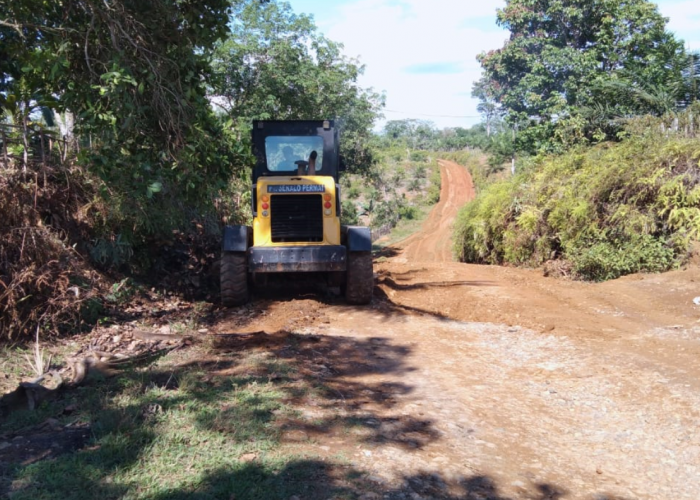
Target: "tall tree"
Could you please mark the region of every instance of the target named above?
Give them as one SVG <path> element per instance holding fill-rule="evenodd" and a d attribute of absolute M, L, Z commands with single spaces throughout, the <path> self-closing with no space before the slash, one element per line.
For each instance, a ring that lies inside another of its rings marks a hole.
<path fill-rule="evenodd" d="M 479 59 L 491 88 L 496 90 L 495 97 L 504 107 L 511 122 L 519 123 L 526 133 L 521 135 L 531 150 L 549 142 L 557 126 L 578 113 L 578 109 L 599 102 L 601 82 L 625 75 L 633 85 L 664 86 L 671 80 L 677 79 L 685 61 L 685 53 L 682 43 L 666 30 L 666 19 L 661 16 L 656 5 L 649 0 L 507 0 L 505 8 L 498 10 L 497 23 L 512 33 L 502 48 L 480 55 Z M 634 111 L 621 109 L 620 113 Z"/>
<path fill-rule="evenodd" d="M 503 111 L 497 99 L 497 90 L 491 82 L 484 76 L 474 83 L 472 90 L 472 97 L 479 99 L 479 103 L 476 110 L 483 115 L 486 125 L 487 137 L 491 136 L 492 123 L 501 116 Z"/>
<path fill-rule="evenodd" d="M 294 14 L 289 4 L 275 1 L 261 3 L 257 0 L 246 0 L 235 7 L 231 26 L 232 34 L 217 48 L 215 59 L 217 76 L 214 101 L 233 117 L 240 121 L 248 122 L 252 119 L 304 119 L 335 118 L 341 132 L 341 150 L 349 168 L 358 172 L 369 168 L 374 160 L 368 145 L 372 125 L 383 105 L 383 97 L 371 90 L 364 89 L 356 83 L 364 68 L 355 60 L 342 55 L 342 46 L 319 33 L 310 16 Z"/>

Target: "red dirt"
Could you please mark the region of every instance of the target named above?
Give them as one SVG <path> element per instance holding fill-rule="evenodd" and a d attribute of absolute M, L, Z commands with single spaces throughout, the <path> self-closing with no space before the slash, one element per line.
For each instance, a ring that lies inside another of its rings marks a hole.
<path fill-rule="evenodd" d="M 421 231 L 407 238 L 395 246 L 402 249 L 402 256 L 410 262 L 447 262 L 452 261 L 451 241 L 452 223 L 461 207 L 475 196 L 474 186 L 471 178 L 462 166 L 446 160 L 439 160 L 442 177 L 440 199 L 427 218 Z"/>
<path fill-rule="evenodd" d="M 374 265 L 378 276 L 373 305 L 358 308 L 320 299 L 257 301 L 246 320 L 227 312 L 215 331 L 291 331 L 327 342 L 327 348 L 310 351 L 308 362 L 323 366 L 325 380 L 341 397 L 326 405 L 310 399 L 303 402 L 310 419 L 338 422 L 351 418 L 366 423 L 350 430 L 327 426 L 312 435 L 313 443 L 289 445 L 331 458 L 342 452 L 354 467 L 368 472 L 379 492 L 398 491 L 401 498 L 600 499 L 700 499 L 700 371 L 700 309 L 692 300 L 700 291 L 700 270 L 697 266 L 664 274 L 636 275 L 598 285 L 544 277 L 542 271 L 464 264 L 451 261 L 450 229 L 458 208 L 474 194 L 468 170 L 450 162 L 442 162 L 442 198 L 419 233 L 395 245 L 396 255 Z"/>

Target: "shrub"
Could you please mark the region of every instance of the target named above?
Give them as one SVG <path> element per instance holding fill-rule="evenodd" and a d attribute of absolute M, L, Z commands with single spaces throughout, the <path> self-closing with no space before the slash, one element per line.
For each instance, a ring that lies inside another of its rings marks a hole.
<path fill-rule="evenodd" d="M 428 158 L 429 154 L 427 151 L 412 151 L 410 154 L 410 160 L 414 162 L 426 162 Z"/>
<path fill-rule="evenodd" d="M 359 224 L 359 218 L 357 208 L 354 202 L 347 200 L 343 200 L 341 207 L 341 224 L 346 225 L 355 225 Z"/>
<path fill-rule="evenodd" d="M 523 166 L 517 176 L 486 185 L 474 201 L 461 210 L 456 224 L 455 251 L 460 259 L 467 262 L 498 263 L 537 266 L 554 257 L 569 261 L 574 275 L 585 279 L 604 280 L 639 271 L 655 272 L 671 268 L 685 258 L 690 244 L 700 236 L 700 141 L 656 133 L 657 128 L 650 128 L 645 135 L 630 138 L 620 143 L 578 148 L 562 155 L 534 158 Z"/>
<path fill-rule="evenodd" d="M 350 199 L 356 199 L 360 196 L 361 192 L 361 191 L 360 187 L 354 184 L 348 188 L 347 193 L 347 197 Z"/>

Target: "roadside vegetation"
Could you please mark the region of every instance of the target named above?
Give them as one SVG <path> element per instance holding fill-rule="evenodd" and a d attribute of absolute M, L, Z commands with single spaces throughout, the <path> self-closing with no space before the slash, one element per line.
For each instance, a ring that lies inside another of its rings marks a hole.
<path fill-rule="evenodd" d="M 657 6 L 647 0 L 576 2 L 570 7 L 519 0 L 510 0 L 498 13 L 498 24 L 512 32 L 504 47 L 484 53 L 479 58 L 484 71 L 482 79 L 474 85 L 473 96 L 478 98 L 485 122 L 471 131 L 472 144 L 490 153 L 489 164 L 471 168 L 478 192 L 477 199 L 463 208 L 455 227 L 455 254 L 465 262 L 541 266 L 549 273 L 599 281 L 641 271 L 656 272 L 679 266 L 688 259 L 700 227 L 700 190 L 697 183 L 700 155 L 698 122 L 700 90 L 700 55 L 689 51 L 669 32 Z"/>
<path fill-rule="evenodd" d="M 697 176 L 700 142 L 697 138 L 661 132 L 661 120 L 630 122 L 629 137 L 618 143 L 576 147 L 564 154 L 555 156 L 543 155 L 529 159 L 516 176 L 487 184 L 474 202 L 464 207 L 459 216 L 455 237 L 457 251 L 461 260 L 480 263 L 537 266 L 548 263 L 550 273 L 599 281 L 641 271 L 654 272 L 663 271 L 679 265 L 687 259 L 693 243 L 700 235 L 700 187 Z"/>
<path fill-rule="evenodd" d="M 417 229 L 433 205 L 439 200 L 441 183 L 439 166 L 437 162 L 439 155 L 437 151 L 430 149 L 431 143 L 414 144 L 411 133 L 397 137 L 391 136 L 391 126 L 402 122 L 388 122 L 384 130 L 374 138 L 373 147 L 377 161 L 372 170 L 363 175 L 353 174 L 343 176 L 341 180 L 343 187 L 343 213 L 344 223 L 352 224 L 361 223 L 372 227 L 373 238 L 387 242 L 389 232 L 394 240 Z M 437 133 L 431 123 L 424 124 L 430 133 Z"/>
<path fill-rule="evenodd" d="M 76 331 L 99 320 L 110 306 L 106 296 L 129 275 L 160 291 L 204 299 L 216 291 L 216 262 L 222 223 L 242 222 L 250 217 L 250 128 L 252 119 L 334 118 L 342 133 L 342 153 L 350 173 L 368 173 L 377 162 L 370 144 L 371 130 L 384 97 L 356 83 L 364 67 L 341 53 L 340 46 L 318 32 L 310 16 L 295 14 L 287 3 L 252 0 L 211 0 L 193 3 L 162 0 L 140 4 L 112 4 L 77 0 L 66 13 L 62 3 L 20 1 L 7 3 L 0 29 L 0 231 L 0 340 L 33 339 L 38 327 L 43 336 Z M 140 19 L 158 20 L 144 26 Z"/>
<path fill-rule="evenodd" d="M 275 337 L 280 347 L 257 345 L 254 338 L 209 339 L 178 353 L 151 360 L 147 366 L 133 367 L 110 379 L 95 373 L 82 387 L 74 388 L 61 398 L 45 401 L 38 409 L 14 411 L 0 422 L 0 437 L 21 436 L 0 451 L 0 494 L 16 499 L 89 499 L 148 498 L 153 499 L 192 498 L 213 499 L 234 497 L 255 500 L 336 494 L 341 498 L 355 498 L 367 481 L 344 465 L 342 457 L 326 462 L 313 452 L 313 433 L 333 425 L 350 434 L 359 424 L 350 418 L 320 422 L 301 411 L 305 405 L 332 406 L 339 404 L 332 383 L 314 375 L 320 348 L 328 356 L 326 343 L 314 337 L 282 332 Z M 356 397 L 352 392 L 344 390 L 347 399 Z M 40 431 L 26 432 L 38 426 Z"/>

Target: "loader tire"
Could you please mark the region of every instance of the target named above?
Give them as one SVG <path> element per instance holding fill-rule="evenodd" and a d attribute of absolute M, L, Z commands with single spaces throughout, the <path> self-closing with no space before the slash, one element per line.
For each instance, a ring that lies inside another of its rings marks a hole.
<path fill-rule="evenodd" d="M 367 304 L 371 301 L 374 287 L 373 266 L 371 252 L 349 252 L 348 256 L 345 289 L 345 295 L 347 303 L 360 305 Z"/>
<path fill-rule="evenodd" d="M 221 289 L 221 300 L 223 305 L 227 307 L 237 306 L 247 303 L 250 297 L 247 272 L 247 257 L 245 253 L 241 252 L 223 252 L 221 260 L 221 269 L 220 273 Z"/>

